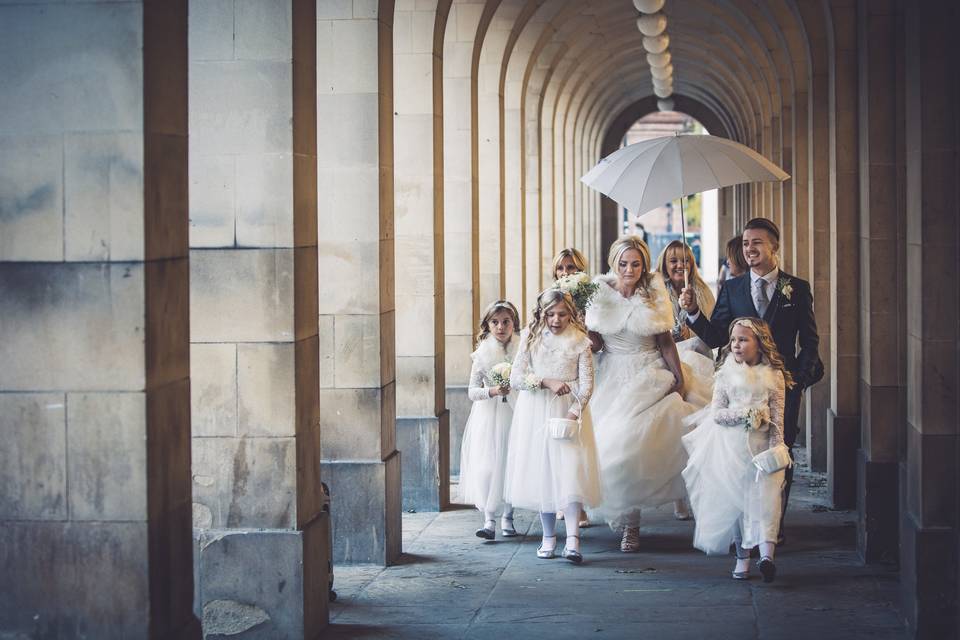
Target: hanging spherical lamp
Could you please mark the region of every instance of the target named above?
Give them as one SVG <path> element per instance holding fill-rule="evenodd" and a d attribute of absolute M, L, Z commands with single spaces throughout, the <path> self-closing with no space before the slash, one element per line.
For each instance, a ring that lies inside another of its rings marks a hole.
<path fill-rule="evenodd" d="M 645 36 L 657 36 L 663 33 L 667 26 L 667 20 L 665 15 L 660 12 L 655 14 L 643 14 L 638 17 L 636 23 L 639 31 Z"/>
<path fill-rule="evenodd" d="M 672 64 L 668 64 L 667 66 L 663 67 L 650 67 L 651 75 L 655 78 L 662 79 L 667 78 L 671 76 L 673 72 L 673 68 Z"/>
<path fill-rule="evenodd" d="M 672 56 L 668 50 L 661 53 L 647 53 L 646 56 L 648 63 L 651 67 L 664 67 L 670 64 Z"/>
<path fill-rule="evenodd" d="M 673 86 L 673 79 L 674 78 L 670 77 L 665 79 L 661 79 L 653 78 L 652 83 L 654 87 L 666 90 L 672 90 Z"/>
<path fill-rule="evenodd" d="M 661 10 L 665 4 L 665 0 L 633 0 L 633 4 L 638 11 L 645 13 L 655 13 Z"/>
<path fill-rule="evenodd" d="M 667 50 L 669 43 L 669 36 L 665 33 L 658 36 L 647 36 L 643 38 L 643 46 L 646 51 L 650 53 L 660 54 Z"/>
<path fill-rule="evenodd" d="M 664 99 L 658 99 L 657 104 L 658 110 L 662 112 L 667 111 L 673 111 L 675 106 L 673 98 L 666 98 Z"/>
<path fill-rule="evenodd" d="M 669 98 L 672 94 L 672 88 L 668 89 L 664 88 L 665 89 L 654 87 L 654 94 L 659 98 Z"/>

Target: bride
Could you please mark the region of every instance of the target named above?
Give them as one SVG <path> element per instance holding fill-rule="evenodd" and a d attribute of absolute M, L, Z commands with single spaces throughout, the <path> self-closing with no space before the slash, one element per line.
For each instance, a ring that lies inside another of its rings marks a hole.
<path fill-rule="evenodd" d="M 699 408 L 683 400 L 688 386 L 702 389 L 711 382 L 701 371 L 682 366 L 671 333 L 675 325 L 670 300 L 662 278 L 652 272 L 649 249 L 638 236 L 623 236 L 611 245 L 608 260 L 612 273 L 597 277 L 599 288 L 586 312 L 586 327 L 602 337 L 603 351 L 598 359 L 594 400 L 592 406 L 602 488 L 602 505 L 590 514 L 605 520 L 614 528 L 622 528 L 621 552 L 639 551 L 639 527 L 641 510 L 682 499 L 686 491 L 681 473 L 688 459 L 680 439 L 689 429 L 683 425 L 683 419 Z"/>

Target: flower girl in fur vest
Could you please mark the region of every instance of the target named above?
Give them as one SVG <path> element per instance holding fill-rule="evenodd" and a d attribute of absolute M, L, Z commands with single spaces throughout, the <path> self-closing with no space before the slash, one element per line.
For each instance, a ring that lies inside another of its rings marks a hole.
<path fill-rule="evenodd" d="M 509 385 L 511 364 L 516 354 L 519 341 L 514 332 L 519 328 L 519 316 L 514 304 L 504 300 L 498 300 L 487 306 L 480 327 L 477 348 L 471 355 L 472 361 L 468 393 L 473 404 L 466 425 L 461 446 L 460 479 L 461 498 L 464 502 L 475 505 L 484 516 L 484 525 L 475 532 L 477 537 L 487 540 L 495 539 L 496 514 L 502 510 L 501 533 L 504 538 L 518 535 L 514 526 L 512 505 L 503 502 L 503 484 L 507 455 L 508 436 L 513 415 L 513 404 Z"/>
<path fill-rule="evenodd" d="M 768 325 L 757 318 L 738 318 L 731 325 L 729 345 L 724 349 L 724 359 L 716 374 L 712 404 L 688 420 L 700 425 L 682 439 L 690 457 L 683 474 L 696 520 L 694 546 L 708 554 L 727 553 L 731 542 L 735 543 L 737 561 L 731 577 L 738 580 L 748 579 L 750 551 L 755 545 L 760 547 L 759 569 L 765 582 L 772 582 L 776 574 L 774 554 L 781 515 L 781 495 L 786 467 L 792 463 L 783 441 L 783 424 L 785 389 L 793 386 L 792 378 L 777 350 Z"/>
<path fill-rule="evenodd" d="M 593 390 L 593 365 L 590 344 L 571 295 L 558 289 L 548 289 L 540 294 L 530 327 L 523 333 L 511 375 L 511 387 L 519 390 L 510 434 L 504 498 L 514 506 L 540 511 L 544 537 L 536 555 L 540 558 L 553 558 L 556 554 L 556 513 L 560 508 L 569 514 L 578 514 L 583 505 L 596 506 L 600 497 L 600 486 L 593 430 L 587 405 Z M 567 518 L 566 523 L 566 540 L 563 557 L 578 565 L 581 561 L 578 518 Z"/>

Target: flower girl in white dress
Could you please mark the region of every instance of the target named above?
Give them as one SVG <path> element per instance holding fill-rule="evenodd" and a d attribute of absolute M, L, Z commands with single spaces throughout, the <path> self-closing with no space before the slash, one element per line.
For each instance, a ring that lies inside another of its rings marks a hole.
<path fill-rule="evenodd" d="M 712 405 L 688 419 L 700 425 L 682 439 L 690 457 L 683 474 L 696 520 L 694 546 L 709 554 L 727 553 L 731 542 L 736 543 L 737 562 L 731 577 L 739 580 L 748 579 L 750 549 L 759 545 L 761 558 L 759 567 L 765 582 L 772 582 L 776 574 L 774 554 L 781 515 L 781 494 L 786 468 L 791 461 L 783 440 L 784 389 L 794 384 L 778 352 L 767 324 L 757 318 L 738 318 L 731 324 L 730 343 L 724 350 L 725 358 L 716 375 Z"/>
<path fill-rule="evenodd" d="M 540 511 L 544 537 L 536 555 L 541 558 L 554 558 L 556 549 L 556 511 L 562 509 L 569 514 L 578 514 L 583 505 L 593 506 L 599 502 L 600 488 L 594 435 L 587 405 L 593 391 L 593 369 L 590 343 L 570 295 L 557 289 L 548 289 L 540 294 L 530 327 L 523 333 L 511 375 L 511 387 L 520 390 L 510 433 L 505 489 L 505 500 L 518 507 Z M 578 518 L 567 518 L 566 523 L 566 541 L 563 557 L 577 564 L 581 562 Z M 579 422 L 567 423 L 571 428 L 569 432 L 556 431 L 547 422 L 556 417 Z"/>
<path fill-rule="evenodd" d="M 460 479 L 461 500 L 474 505 L 484 514 L 484 526 L 476 530 L 476 536 L 486 540 L 495 539 L 495 515 L 502 510 L 501 532 L 504 537 L 516 537 L 511 504 L 503 502 L 503 482 L 506 464 L 508 436 L 513 415 L 513 405 L 509 384 L 511 363 L 516 354 L 519 340 L 514 334 L 519 325 L 518 313 L 513 303 L 499 299 L 487 306 L 480 327 L 477 348 L 471 355 L 473 361 L 467 395 L 473 403 L 466 425 L 461 446 Z"/>

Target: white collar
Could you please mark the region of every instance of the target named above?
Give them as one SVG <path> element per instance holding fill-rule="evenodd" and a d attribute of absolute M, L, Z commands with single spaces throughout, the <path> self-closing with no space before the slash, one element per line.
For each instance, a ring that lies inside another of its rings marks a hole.
<path fill-rule="evenodd" d="M 756 286 L 756 281 L 759 279 L 763 279 L 769 284 L 776 283 L 779 277 L 779 267 L 775 266 L 770 272 L 762 276 L 756 274 L 752 269 L 750 270 L 751 282 L 751 286 Z"/>

